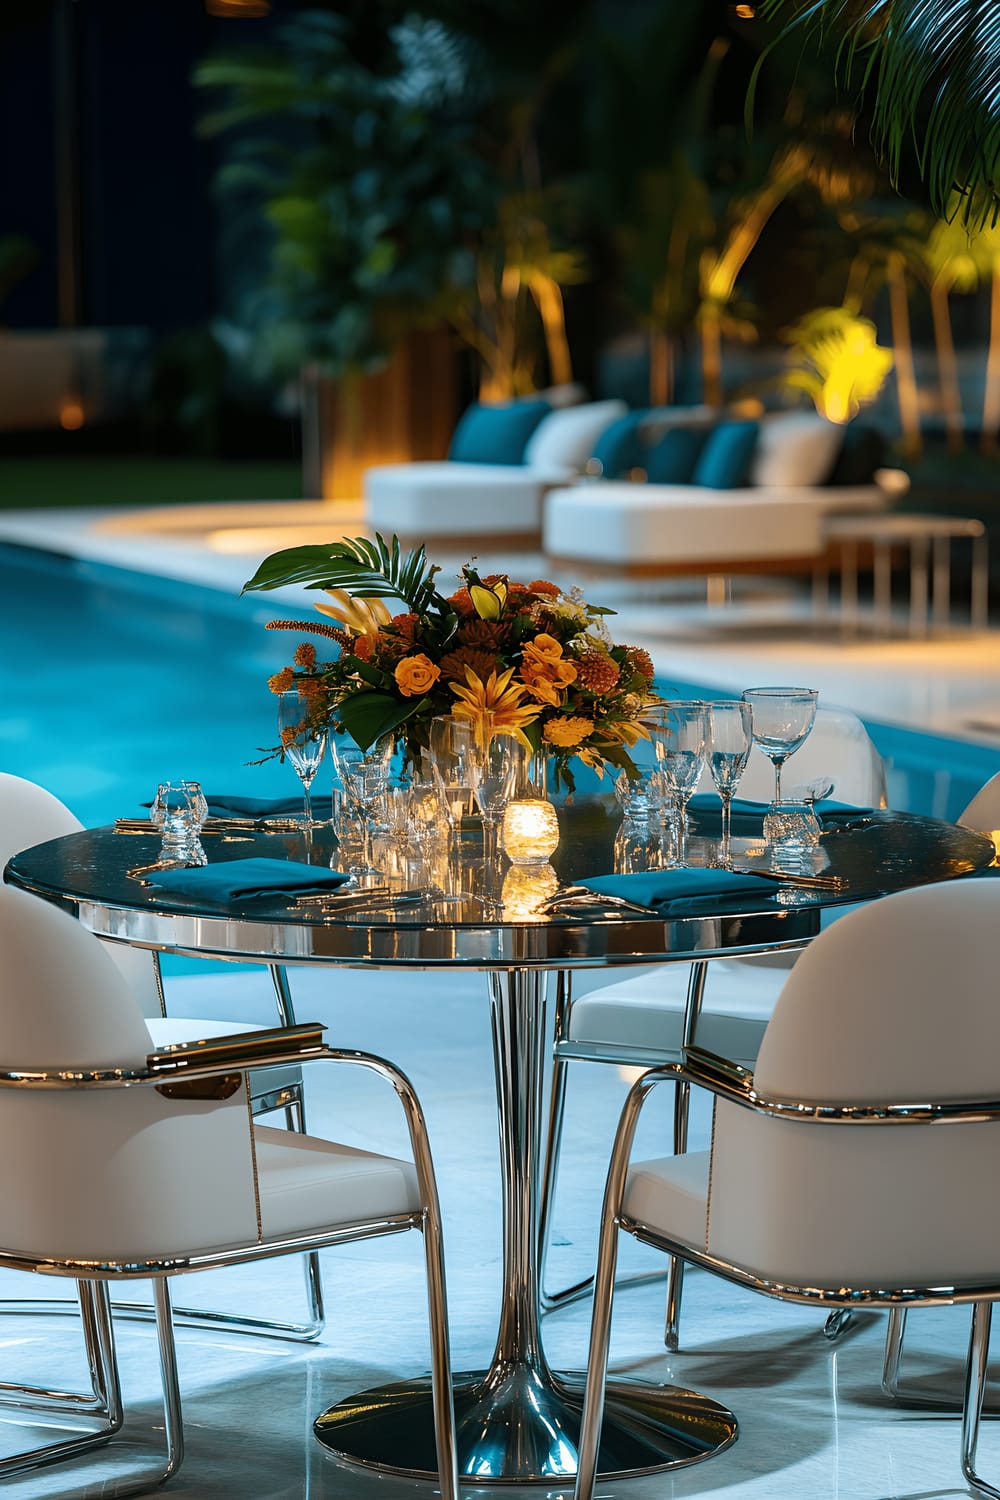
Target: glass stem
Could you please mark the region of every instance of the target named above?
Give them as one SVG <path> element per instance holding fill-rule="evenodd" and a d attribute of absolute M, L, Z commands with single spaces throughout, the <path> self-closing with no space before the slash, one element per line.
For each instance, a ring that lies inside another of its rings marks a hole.
<path fill-rule="evenodd" d="M 774 760 L 775 778 L 775 803 L 781 803 L 781 772 L 784 760 L 784 756 Z"/>
<path fill-rule="evenodd" d="M 684 865 L 687 855 L 688 831 L 688 823 L 687 802 L 686 798 L 681 797 L 678 802 L 678 863 Z"/>
<path fill-rule="evenodd" d="M 722 793 L 721 798 L 721 842 L 720 855 L 722 864 L 726 869 L 731 865 L 731 813 L 732 793 Z"/>
<path fill-rule="evenodd" d="M 303 780 L 302 784 L 303 788 L 304 810 L 304 826 L 307 830 L 312 827 L 311 794 L 311 780 L 307 781 Z"/>

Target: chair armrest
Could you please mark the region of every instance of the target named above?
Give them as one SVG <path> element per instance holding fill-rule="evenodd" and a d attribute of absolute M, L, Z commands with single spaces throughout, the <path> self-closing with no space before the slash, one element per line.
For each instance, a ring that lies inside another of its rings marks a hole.
<path fill-rule="evenodd" d="M 201 1076 L 234 1069 L 249 1069 L 290 1061 L 304 1061 L 327 1054 L 323 1041 L 324 1025 L 312 1022 L 199 1040 L 161 1049 L 148 1055 L 147 1064 L 151 1078 L 160 1079 L 196 1075 Z"/>

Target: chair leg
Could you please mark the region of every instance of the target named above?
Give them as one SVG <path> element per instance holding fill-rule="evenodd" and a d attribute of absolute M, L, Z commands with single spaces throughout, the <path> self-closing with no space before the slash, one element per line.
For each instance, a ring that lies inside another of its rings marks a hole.
<path fill-rule="evenodd" d="M 963 1408 L 962 1435 L 962 1471 L 969 1484 L 980 1494 L 992 1500 L 1000 1500 L 1000 1491 L 983 1480 L 976 1471 L 975 1462 L 984 1395 L 992 1314 L 992 1303 L 978 1302 L 973 1305 L 972 1319 Z"/>
<path fill-rule="evenodd" d="M 894 1306 L 890 1307 L 884 1354 L 881 1387 L 884 1393 L 894 1401 L 900 1400 L 899 1383 L 899 1373 L 906 1323 L 906 1308 Z"/>
<path fill-rule="evenodd" d="M 668 1262 L 664 1344 L 671 1353 L 679 1351 L 679 1331 L 685 1267 L 684 1262 L 670 1255 Z M 706 962 L 696 962 L 690 965 L 682 1043 L 686 1047 L 692 1043 L 703 998 L 708 966 Z M 673 1132 L 673 1151 L 676 1156 L 687 1153 L 690 1106 L 690 1084 L 680 1082 L 675 1085 Z"/>
<path fill-rule="evenodd" d="M 456 1424 L 454 1406 L 446 1296 L 445 1269 L 440 1219 L 429 1209 L 425 1214 L 423 1228 L 426 1280 L 431 1349 L 431 1385 L 436 1449 L 441 1500 L 460 1500 Z"/>
<path fill-rule="evenodd" d="M 610 1213 L 603 1218 L 595 1281 L 594 1303 L 588 1357 L 587 1375 L 578 1446 L 577 1475 L 574 1500 L 592 1500 L 596 1478 L 601 1430 L 604 1410 L 619 1233 L 616 1219 Z"/>
<path fill-rule="evenodd" d="M 0 1460 L 0 1478 L 5 1478 L 75 1458 L 105 1445 L 122 1428 L 123 1414 L 107 1287 L 90 1282 L 78 1282 L 78 1289 L 92 1383 L 92 1394 L 88 1397 L 67 1393 L 55 1393 L 7 1385 L 2 1388 L 4 1392 L 24 1391 L 25 1398 L 17 1401 L 18 1406 L 59 1410 L 70 1404 L 73 1415 L 101 1415 L 105 1421 L 98 1430 L 81 1434 Z"/>
<path fill-rule="evenodd" d="M 831 1341 L 838 1339 L 851 1325 L 854 1319 L 850 1308 L 838 1308 L 829 1314 L 824 1324 L 823 1333 L 824 1337 Z"/>

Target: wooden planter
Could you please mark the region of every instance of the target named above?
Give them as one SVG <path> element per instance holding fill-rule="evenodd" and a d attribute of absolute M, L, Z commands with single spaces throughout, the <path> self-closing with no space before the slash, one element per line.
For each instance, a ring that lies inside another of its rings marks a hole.
<path fill-rule="evenodd" d="M 413 333 L 382 372 L 333 381 L 314 369 L 303 372 L 303 489 L 304 497 L 357 502 L 363 494 L 363 471 L 374 465 L 445 457 L 455 427 L 457 394 L 456 355 L 452 338 L 446 329 Z"/>

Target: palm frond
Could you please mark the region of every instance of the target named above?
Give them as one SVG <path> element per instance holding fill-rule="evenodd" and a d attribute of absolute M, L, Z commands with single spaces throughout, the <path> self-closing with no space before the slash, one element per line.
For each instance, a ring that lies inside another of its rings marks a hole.
<path fill-rule="evenodd" d="M 786 21 L 783 36 L 796 31 L 824 42 L 837 38 L 836 68 L 847 85 L 868 93 L 872 107 L 871 141 L 896 183 L 908 159 L 915 160 L 935 211 L 943 218 L 955 214 L 954 193 L 959 193 L 958 212 L 964 223 L 975 228 L 995 221 L 1000 213 L 1000 0 L 842 0 L 761 0 L 760 15 Z"/>
<path fill-rule="evenodd" d="M 266 591 L 292 584 L 300 584 L 311 589 L 339 588 L 370 598 L 398 598 L 416 614 L 424 614 L 433 603 L 446 611 L 446 602 L 435 592 L 434 579 L 439 569 L 427 563 L 423 546 L 402 555 L 398 537 L 394 536 L 389 545 L 378 532 L 373 540 L 365 538 L 344 539 L 336 543 L 285 549 L 266 558 L 242 591 Z"/>

